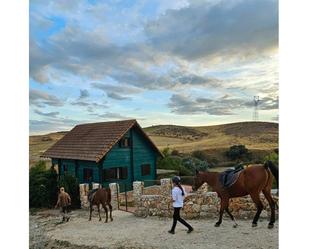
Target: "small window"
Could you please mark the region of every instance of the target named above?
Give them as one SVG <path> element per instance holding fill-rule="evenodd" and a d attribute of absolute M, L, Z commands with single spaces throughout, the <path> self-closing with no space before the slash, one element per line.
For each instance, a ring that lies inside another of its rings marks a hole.
<path fill-rule="evenodd" d="M 104 169 L 103 172 L 103 180 L 107 181 L 123 179 L 127 179 L 128 175 L 128 171 L 127 167 L 117 167 L 119 168 Z"/>
<path fill-rule="evenodd" d="M 119 147 L 124 148 L 130 147 L 130 138 L 122 138 L 119 142 Z"/>
<path fill-rule="evenodd" d="M 92 169 L 84 168 L 83 171 L 84 178 L 84 182 L 88 182 L 92 181 L 93 175 L 93 171 Z"/>
<path fill-rule="evenodd" d="M 151 168 L 150 164 L 145 164 L 141 165 L 141 175 L 144 176 L 150 175 L 151 169 Z"/>
<path fill-rule="evenodd" d="M 119 169 L 118 167 L 119 173 L 119 179 L 127 179 L 128 175 L 128 171 L 127 167 L 120 167 Z"/>

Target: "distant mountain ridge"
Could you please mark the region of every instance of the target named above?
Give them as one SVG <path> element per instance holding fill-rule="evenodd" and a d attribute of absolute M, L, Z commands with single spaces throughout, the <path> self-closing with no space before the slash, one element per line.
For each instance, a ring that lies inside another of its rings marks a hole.
<path fill-rule="evenodd" d="M 234 123 L 206 126 L 195 126 L 163 125 L 159 125 L 143 128 L 144 130 L 159 148 L 169 147 L 185 153 L 189 153 L 195 150 L 206 150 L 210 155 L 218 158 L 222 157 L 222 153 L 231 146 L 235 144 L 244 144 L 248 148 L 254 151 L 266 153 L 278 147 L 279 125 L 278 123 L 268 122 L 239 122 Z M 68 132 L 62 131 L 43 135 L 30 136 L 29 141 L 30 164 L 32 164 L 39 160 L 42 153 L 65 135 Z"/>

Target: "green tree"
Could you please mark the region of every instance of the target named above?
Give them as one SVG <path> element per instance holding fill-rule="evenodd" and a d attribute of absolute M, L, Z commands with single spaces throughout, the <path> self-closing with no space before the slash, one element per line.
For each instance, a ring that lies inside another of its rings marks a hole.
<path fill-rule="evenodd" d="M 207 153 L 204 151 L 200 150 L 196 150 L 192 152 L 192 156 L 198 159 L 203 161 L 207 161 Z"/>
<path fill-rule="evenodd" d="M 244 146 L 246 145 L 234 145 L 229 148 L 229 149 L 226 153 L 227 157 L 228 157 L 232 160 L 242 160 L 249 159 L 249 161 L 251 157 L 251 153 L 249 153 L 249 150 Z"/>
<path fill-rule="evenodd" d="M 183 165 L 182 158 L 178 156 L 175 156 L 171 155 L 170 150 L 169 148 L 164 148 L 162 152 L 162 153 L 164 156 L 164 157 L 158 160 L 158 162 L 157 167 L 161 169 L 169 169 L 177 171 L 180 175 L 190 175 L 191 173 L 189 169 L 188 169 Z"/>

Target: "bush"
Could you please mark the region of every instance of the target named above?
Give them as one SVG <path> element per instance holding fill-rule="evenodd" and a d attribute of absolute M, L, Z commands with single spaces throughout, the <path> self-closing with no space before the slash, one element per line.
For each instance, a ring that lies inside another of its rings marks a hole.
<path fill-rule="evenodd" d="M 247 159 L 251 160 L 251 153 L 249 153 L 249 150 L 244 146 L 246 145 L 232 145 L 229 150 L 226 152 L 226 156 L 230 158 L 232 160 L 243 160 Z"/>
<path fill-rule="evenodd" d="M 191 175 L 194 175 L 196 170 L 205 171 L 209 168 L 209 165 L 206 160 L 200 160 L 196 158 L 192 157 L 186 157 L 188 158 L 184 158 L 183 161 L 184 166 L 189 170 L 190 170 Z"/>
<path fill-rule="evenodd" d="M 196 150 L 192 152 L 192 156 L 198 159 L 203 161 L 207 161 L 207 155 L 205 151 L 197 150 Z"/>
<path fill-rule="evenodd" d="M 164 148 L 166 149 L 163 149 L 162 153 L 164 156 L 164 158 L 159 159 L 158 162 L 157 167 L 160 169 L 167 169 L 174 170 L 179 172 L 179 175 L 190 175 L 191 172 L 184 166 L 182 161 L 181 157 L 171 155 L 170 150 L 169 148 Z"/>
<path fill-rule="evenodd" d="M 268 160 L 273 162 L 276 166 L 279 166 L 279 153 L 278 155 L 275 151 L 271 153 L 264 158 L 264 161 L 268 161 Z"/>
<path fill-rule="evenodd" d="M 174 149 L 171 153 L 171 155 L 176 156 L 180 156 L 180 154 L 178 150 Z"/>
<path fill-rule="evenodd" d="M 57 198 L 57 172 L 53 169 L 46 170 L 46 165 L 44 161 L 39 161 L 35 166 L 30 169 L 29 178 L 29 203 L 30 207 L 34 207 L 38 208 L 45 207 L 53 207 Z"/>

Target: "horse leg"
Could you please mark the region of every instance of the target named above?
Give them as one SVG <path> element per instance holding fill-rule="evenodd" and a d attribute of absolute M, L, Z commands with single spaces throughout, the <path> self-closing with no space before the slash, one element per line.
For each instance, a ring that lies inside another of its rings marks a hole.
<path fill-rule="evenodd" d="M 92 212 L 93 208 L 92 210 L 92 204 L 90 204 L 90 210 L 89 221 L 91 221 Z"/>
<path fill-rule="evenodd" d="M 229 198 L 222 198 L 221 196 L 220 210 L 219 214 L 219 218 L 218 222 L 215 223 L 215 227 L 219 227 L 220 226 L 222 222 L 222 218 L 224 211 L 228 206 Z"/>
<path fill-rule="evenodd" d="M 106 217 L 105 223 L 109 222 L 108 221 L 108 210 L 105 204 L 103 205 L 102 203 L 102 207 L 103 207 L 105 211 Z"/>
<path fill-rule="evenodd" d="M 276 205 L 274 200 L 273 199 L 271 195 L 270 190 L 263 190 L 263 193 L 269 204 L 271 209 L 271 214 L 270 221 L 268 225 L 268 229 L 269 227 L 270 229 L 274 227 L 275 219 L 275 205 Z"/>
<path fill-rule="evenodd" d="M 255 215 L 252 223 L 252 227 L 256 227 L 257 225 L 258 220 L 263 209 L 264 208 L 263 205 L 262 200 L 261 202 L 259 192 L 255 193 L 251 193 L 250 195 L 253 201 L 256 205 L 257 209 L 257 211 Z"/>
<path fill-rule="evenodd" d="M 111 221 L 113 221 L 112 214 L 112 206 L 109 202 L 108 204 L 110 212 L 110 217 Z"/>
<path fill-rule="evenodd" d="M 238 225 L 234 217 L 231 212 L 230 213 L 228 206 L 225 210 L 228 214 L 234 223 L 233 227 L 236 228 Z"/>
<path fill-rule="evenodd" d="M 100 214 L 100 203 L 96 206 L 98 207 L 99 221 L 101 221 L 102 220 Z"/>

